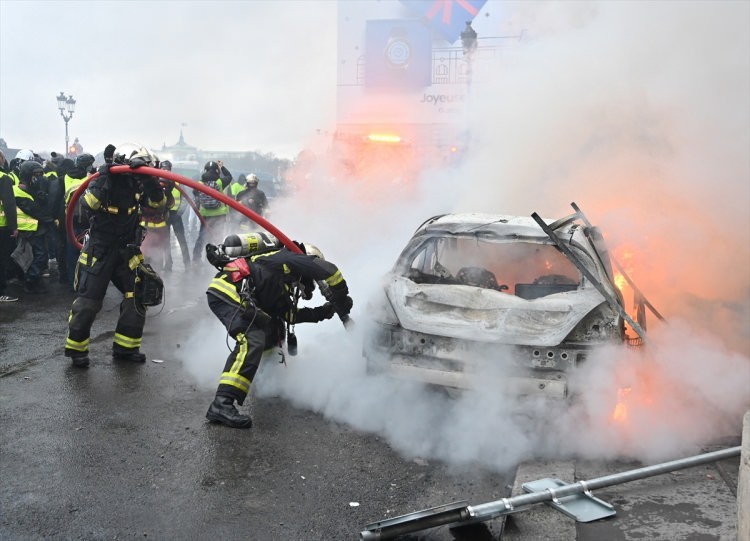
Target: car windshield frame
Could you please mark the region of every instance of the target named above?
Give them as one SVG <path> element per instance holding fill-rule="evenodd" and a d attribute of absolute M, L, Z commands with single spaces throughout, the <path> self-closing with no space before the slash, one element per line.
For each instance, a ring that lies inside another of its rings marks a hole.
<path fill-rule="evenodd" d="M 503 236 L 478 230 L 472 232 L 458 233 L 439 230 L 421 233 L 412 238 L 398 259 L 392 271 L 420 284 L 466 285 L 498 290 L 524 298 L 531 298 L 584 288 L 588 281 L 576 267 L 555 245 L 549 237 L 526 237 L 517 235 Z M 568 243 L 589 270 L 597 277 L 607 276 L 588 249 L 590 245 L 582 245 L 570 239 Z M 518 257 L 515 267 L 529 266 L 526 272 L 503 272 L 498 255 L 513 253 Z M 522 257 L 525 250 L 529 254 L 535 251 L 536 267 L 530 267 L 527 258 Z M 494 256 L 483 256 L 485 261 L 473 256 L 481 255 L 486 248 L 493 248 Z M 471 257 L 463 258 L 454 257 L 461 251 Z M 474 254 L 466 250 L 473 245 L 477 248 Z M 548 263 L 543 272 L 540 266 L 540 261 Z M 487 257 L 497 259 L 491 264 L 486 263 Z"/>

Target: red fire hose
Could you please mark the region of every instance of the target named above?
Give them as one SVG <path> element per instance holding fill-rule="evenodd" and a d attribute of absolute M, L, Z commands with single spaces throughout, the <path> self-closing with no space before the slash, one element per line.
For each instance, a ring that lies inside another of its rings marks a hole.
<path fill-rule="evenodd" d="M 272 234 L 289 250 L 296 253 L 304 253 L 298 246 L 271 223 L 253 211 L 230 197 L 201 183 L 170 171 L 148 167 L 139 167 L 136 171 L 125 165 L 110 167 L 110 173 L 116 174 L 121 173 L 133 173 L 149 175 L 167 179 L 187 186 L 211 196 L 252 220 Z M 100 176 L 96 173 L 83 182 L 72 195 L 66 213 L 66 228 L 69 239 L 78 249 L 82 248 L 81 243 L 76 239 L 73 227 L 73 217 L 75 205 L 91 181 Z M 194 202 L 188 197 L 193 209 L 197 211 Z"/>
<path fill-rule="evenodd" d="M 272 234 L 287 248 L 294 253 L 304 253 L 294 242 L 268 221 L 250 209 L 228 196 L 203 184 L 173 172 L 149 167 L 139 167 L 136 171 L 125 165 L 110 167 L 110 173 L 133 173 L 150 175 L 171 180 L 179 184 L 183 184 L 211 196 L 252 220 Z M 76 238 L 73 227 L 73 210 L 78 200 L 92 180 L 96 179 L 100 175 L 96 173 L 83 182 L 72 195 L 66 213 L 66 229 L 71 242 L 79 249 L 83 248 L 81 244 Z M 353 323 L 348 314 L 339 317 L 346 328 L 350 328 Z M 197 208 L 191 198 L 178 186 L 182 194 L 186 196 L 193 209 L 198 212 Z M 319 285 L 324 295 L 328 299 L 324 289 L 324 283 L 319 281 Z M 203 221 L 202 217 L 198 214 L 199 218 Z"/>

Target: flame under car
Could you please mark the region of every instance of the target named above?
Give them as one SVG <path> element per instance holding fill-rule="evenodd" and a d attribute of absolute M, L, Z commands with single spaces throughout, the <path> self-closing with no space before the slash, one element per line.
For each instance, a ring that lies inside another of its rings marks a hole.
<path fill-rule="evenodd" d="M 399 377 L 452 388 L 471 388 L 490 374 L 499 374 L 503 386 L 515 394 L 541 394 L 562 399 L 569 394 L 568 377 L 596 346 L 626 341 L 623 299 L 615 284 L 609 255 L 596 228 L 572 220 L 544 221 L 546 232 L 533 217 L 476 214 L 452 214 L 432 218 L 419 227 L 402 252 L 391 271 L 385 276 L 382 290 L 371 304 L 374 327 L 366 342 L 364 351 L 370 372 L 386 372 Z"/>

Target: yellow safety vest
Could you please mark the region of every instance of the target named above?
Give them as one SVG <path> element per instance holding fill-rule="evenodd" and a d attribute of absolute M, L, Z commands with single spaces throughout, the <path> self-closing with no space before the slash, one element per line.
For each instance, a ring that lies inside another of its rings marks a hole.
<path fill-rule="evenodd" d="M 4 227 L 8 224 L 7 219 L 5 212 L 3 208 L 2 201 L 0 201 L 0 227 Z M 0 183 L 3 178 L 7 176 L 11 181 L 11 185 L 14 185 L 12 177 L 4 172 L 5 171 L 0 171 Z"/>
<path fill-rule="evenodd" d="M 88 177 L 78 178 L 74 178 L 66 174 L 64 178 L 64 183 L 65 191 L 64 200 L 66 209 L 72 195 L 87 178 Z"/>
<path fill-rule="evenodd" d="M 18 231 L 36 231 L 38 227 L 38 221 L 25 213 L 20 207 L 17 207 L 17 213 Z M 27 198 L 33 201 L 33 197 L 14 184 L 13 189 L 15 198 Z"/>
<path fill-rule="evenodd" d="M 241 191 L 246 188 L 246 185 L 241 184 L 239 182 L 231 184 L 230 189 L 229 190 L 231 195 L 235 200 L 237 195 L 240 191 Z"/>

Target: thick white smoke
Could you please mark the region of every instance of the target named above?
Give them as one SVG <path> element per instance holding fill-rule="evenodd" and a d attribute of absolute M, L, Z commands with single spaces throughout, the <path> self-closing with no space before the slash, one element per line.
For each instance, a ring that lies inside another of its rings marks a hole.
<path fill-rule="evenodd" d="M 272 221 L 293 238 L 314 243 L 341 268 L 354 297 L 355 332 L 347 333 L 337 320 L 297 328 L 300 353 L 284 366 L 271 361 L 263 365 L 252 391 L 261 397 L 274 394 L 361 430 L 379 433 L 404 454 L 506 468 L 532 455 L 626 456 L 645 460 L 668 459 L 694 450 L 716 437 L 738 434 L 740 416 L 750 404 L 750 105 L 750 31 L 748 27 L 750 4 L 735 2 L 657 2 L 550 3 L 503 2 L 505 27 L 526 30 L 524 42 L 504 53 L 483 77 L 489 82 L 474 85 L 471 104 L 472 154 L 460 171 L 433 173 L 424 179 L 417 197 L 404 198 L 392 186 L 383 186 L 377 197 L 359 198 L 356 187 L 322 182 L 302 197 L 276 203 Z M 628 272 L 670 322 L 650 328 L 650 346 L 637 352 L 620 348 L 599 352 L 577 375 L 572 385 L 582 398 L 576 407 L 567 410 L 535 400 L 520 404 L 488 384 L 454 399 L 419 387 L 366 375 L 360 349 L 368 316 L 367 302 L 417 226 L 428 217 L 445 212 L 475 211 L 556 217 L 571 213 L 570 202 L 575 201 L 605 233 L 615 253 L 633 264 Z M 188 364 L 205 365 L 206 336 L 222 336 L 221 331 L 204 329 L 196 335 Z M 611 421 L 620 390 L 626 388 L 627 419 L 618 423 Z M 214 387 L 221 363 L 206 385 Z M 510 414 L 522 407 L 532 416 Z"/>

